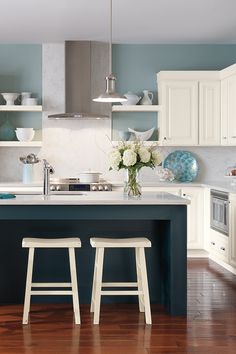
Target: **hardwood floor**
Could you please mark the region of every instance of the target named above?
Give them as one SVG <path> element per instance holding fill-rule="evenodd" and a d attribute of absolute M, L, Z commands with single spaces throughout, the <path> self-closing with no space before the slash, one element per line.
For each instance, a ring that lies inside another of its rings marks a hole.
<path fill-rule="evenodd" d="M 101 309 L 101 322 L 99 326 L 93 326 L 88 304 L 81 307 L 82 326 L 73 326 L 71 306 L 66 305 L 33 305 L 31 312 L 31 324 L 27 326 L 21 326 L 22 314 L 22 306 L 0 306 L 0 354 L 52 354 L 119 354 L 155 354 L 168 353 L 175 354 L 180 353 L 217 354 L 236 353 L 236 277 L 213 262 L 205 260 L 190 260 L 188 268 L 188 318 L 167 316 L 159 306 L 152 306 L 153 326 L 144 325 L 144 315 L 138 313 L 138 307 L 134 305 L 103 305 Z"/>

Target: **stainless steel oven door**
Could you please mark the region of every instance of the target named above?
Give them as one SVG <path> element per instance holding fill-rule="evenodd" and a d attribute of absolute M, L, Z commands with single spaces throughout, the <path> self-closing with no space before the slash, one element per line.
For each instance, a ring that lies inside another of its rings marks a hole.
<path fill-rule="evenodd" d="M 211 191 L 211 228 L 228 236 L 229 232 L 229 208 L 228 193 L 221 192 L 215 191 Z"/>

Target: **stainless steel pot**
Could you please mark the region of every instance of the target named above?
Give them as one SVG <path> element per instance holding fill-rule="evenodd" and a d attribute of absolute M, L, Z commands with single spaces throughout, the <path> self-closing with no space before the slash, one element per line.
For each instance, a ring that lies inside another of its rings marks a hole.
<path fill-rule="evenodd" d="M 78 174 L 80 175 L 78 176 L 80 180 L 80 182 L 85 183 L 94 183 L 99 182 L 100 177 L 101 173 L 100 172 L 88 171 L 84 171 Z"/>

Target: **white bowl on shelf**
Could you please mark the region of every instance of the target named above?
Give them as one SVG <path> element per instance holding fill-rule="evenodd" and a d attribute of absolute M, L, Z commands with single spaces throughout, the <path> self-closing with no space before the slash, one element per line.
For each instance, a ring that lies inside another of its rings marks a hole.
<path fill-rule="evenodd" d="M 130 128 L 128 128 L 128 130 L 129 132 L 134 134 L 136 139 L 137 139 L 141 141 L 146 141 L 150 139 L 153 133 L 155 128 L 154 127 L 146 131 L 140 132 L 142 131 L 137 131 Z"/>
<path fill-rule="evenodd" d="M 17 139 L 22 142 L 29 142 L 33 140 L 35 133 L 35 132 L 33 128 L 16 128 L 16 131 L 15 129 Z"/>
<path fill-rule="evenodd" d="M 5 101 L 6 101 L 6 105 L 13 105 L 15 104 L 15 100 L 19 97 L 20 94 L 18 93 L 1 93 Z"/>

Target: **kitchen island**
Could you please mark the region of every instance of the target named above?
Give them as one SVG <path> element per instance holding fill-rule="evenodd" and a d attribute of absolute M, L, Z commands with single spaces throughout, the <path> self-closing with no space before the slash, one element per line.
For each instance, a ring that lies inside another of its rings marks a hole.
<path fill-rule="evenodd" d="M 187 234 L 187 205 L 190 201 L 168 193 L 162 193 L 144 192 L 140 199 L 126 199 L 121 192 L 89 192 L 75 195 L 51 195 L 45 197 L 41 195 L 17 195 L 15 199 L 0 200 L 0 229 L 1 237 L 0 260 L 0 278 L 1 284 L 0 303 L 13 302 L 23 302 L 24 289 L 27 261 L 27 252 L 21 248 L 22 237 L 43 237 L 47 238 L 77 236 L 81 238 L 82 248 L 77 251 L 77 264 L 80 301 L 83 303 L 90 303 L 94 258 L 94 251 L 89 244 L 90 237 L 137 237 L 146 236 L 152 241 L 152 248 L 146 252 L 151 302 L 162 304 L 170 315 L 186 315 L 187 309 L 187 256 L 186 252 Z M 34 275 L 38 281 L 64 281 L 69 275 L 66 259 L 68 253 L 59 250 L 39 250 L 36 254 Z M 134 260 L 132 250 L 110 250 L 105 256 L 105 264 L 104 279 L 115 281 L 134 281 L 135 275 Z M 108 297 L 105 301 L 137 301 L 137 299 L 127 298 L 114 299 Z M 35 301 L 40 302 L 46 298 L 35 298 Z"/>

